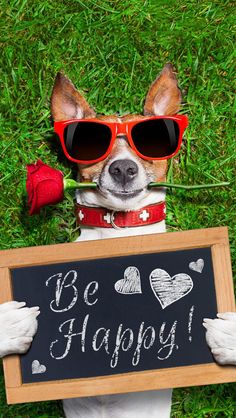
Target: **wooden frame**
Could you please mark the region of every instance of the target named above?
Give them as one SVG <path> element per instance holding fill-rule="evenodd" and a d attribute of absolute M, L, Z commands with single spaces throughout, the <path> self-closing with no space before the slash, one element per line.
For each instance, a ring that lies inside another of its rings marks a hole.
<path fill-rule="evenodd" d="M 112 257 L 125 255 L 144 254 L 187 249 L 210 247 L 212 254 L 218 312 L 235 311 L 235 305 L 228 238 L 228 232 L 226 227 L 215 228 L 132 237 L 45 246 L 7 250 L 0 252 L 0 284 L 1 288 L 0 303 L 12 300 L 10 269 L 18 267 L 38 265 L 40 259 L 40 266 L 52 263 L 94 259 Z M 174 387 L 200 385 L 215 383 L 232 382 L 236 381 L 236 367 L 223 367 L 213 364 L 180 367 L 138 372 L 134 372 L 94 378 L 87 378 L 35 383 L 22 384 L 20 368 L 20 361 L 19 356 L 12 355 L 3 360 L 7 398 L 7 403 L 16 403 L 38 401 L 86 396 L 159 389 Z M 185 378 L 183 383 L 183 371 Z"/>

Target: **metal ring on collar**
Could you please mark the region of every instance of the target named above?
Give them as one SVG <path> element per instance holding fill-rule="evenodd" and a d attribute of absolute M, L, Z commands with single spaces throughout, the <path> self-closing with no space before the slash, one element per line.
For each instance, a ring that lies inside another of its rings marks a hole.
<path fill-rule="evenodd" d="M 115 217 L 115 213 L 118 211 L 112 211 L 111 214 L 111 224 L 114 229 L 123 229 L 123 228 L 116 225 L 114 221 Z"/>

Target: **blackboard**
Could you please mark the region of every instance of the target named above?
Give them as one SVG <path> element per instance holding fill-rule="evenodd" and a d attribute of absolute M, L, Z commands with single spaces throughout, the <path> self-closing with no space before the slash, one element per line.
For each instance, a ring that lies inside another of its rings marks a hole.
<path fill-rule="evenodd" d="M 202 325 L 203 317 L 214 318 L 218 311 L 235 310 L 227 228 L 212 228 L 212 229 L 95 241 L 4 251 L 0 252 L 0 291 L 2 295 L 0 302 L 12 299 L 26 302 L 28 306 L 40 306 L 40 311 L 38 331 L 28 352 L 21 356 L 9 356 L 4 362 L 7 397 L 9 403 L 144 390 L 232 381 L 236 380 L 236 368 L 217 366 L 205 341 L 205 331 Z"/>
<path fill-rule="evenodd" d="M 212 262 L 210 248 L 199 249 L 84 261 L 14 269 L 11 271 L 14 300 L 23 300 L 30 306 L 39 306 L 41 313 L 38 319 L 38 331 L 29 352 L 21 357 L 22 383 L 100 376 L 135 371 L 148 370 L 214 362 L 205 340 L 205 331 L 202 325 L 203 318 L 216 316 L 217 311 Z"/>

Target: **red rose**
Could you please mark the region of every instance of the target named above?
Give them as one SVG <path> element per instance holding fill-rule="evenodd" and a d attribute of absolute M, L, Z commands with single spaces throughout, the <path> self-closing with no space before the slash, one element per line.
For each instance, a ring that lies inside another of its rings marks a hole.
<path fill-rule="evenodd" d="M 63 178 L 63 174 L 61 171 L 54 169 L 49 166 L 45 164 L 39 159 L 35 164 L 27 164 L 27 174 L 26 187 L 28 195 L 28 204 L 30 208 L 29 213 L 31 215 L 39 212 L 41 207 L 47 205 L 59 203 L 63 200 L 64 196 Z"/>

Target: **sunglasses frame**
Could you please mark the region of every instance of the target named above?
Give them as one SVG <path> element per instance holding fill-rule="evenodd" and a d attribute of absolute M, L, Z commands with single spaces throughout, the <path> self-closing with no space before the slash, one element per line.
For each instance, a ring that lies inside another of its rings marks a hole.
<path fill-rule="evenodd" d="M 169 159 L 176 155 L 179 151 L 181 146 L 183 134 L 188 125 L 188 120 L 187 116 L 183 115 L 166 116 L 154 116 L 146 117 L 126 122 L 109 122 L 94 118 L 86 119 L 76 119 L 54 122 L 54 131 L 58 134 L 64 154 L 71 161 L 76 163 L 85 164 L 91 164 L 99 162 L 107 158 L 108 155 L 110 154 L 116 139 L 118 135 L 125 135 L 127 139 L 130 146 L 140 158 L 150 161 L 160 160 L 164 160 Z M 133 127 L 138 124 L 151 120 L 156 120 L 159 119 L 167 119 L 175 121 L 178 125 L 179 129 L 179 133 L 178 144 L 175 152 L 168 156 L 162 157 L 158 157 L 154 158 L 148 157 L 140 153 L 135 146 L 133 141 L 131 132 Z M 101 124 L 106 126 L 111 130 L 111 135 L 110 144 L 105 154 L 100 157 L 96 159 L 86 160 L 81 160 L 71 157 L 67 151 L 65 144 L 64 135 L 64 131 L 66 127 L 72 123 L 77 123 L 75 122 L 80 122 L 87 123 L 89 122 Z"/>

